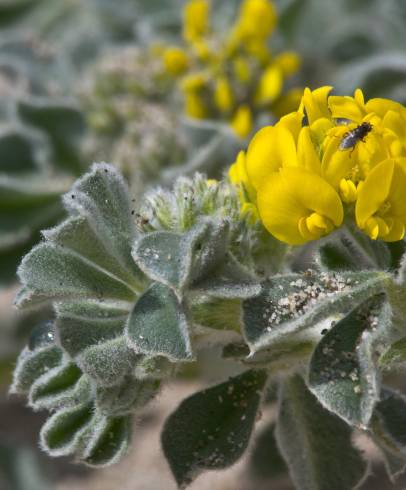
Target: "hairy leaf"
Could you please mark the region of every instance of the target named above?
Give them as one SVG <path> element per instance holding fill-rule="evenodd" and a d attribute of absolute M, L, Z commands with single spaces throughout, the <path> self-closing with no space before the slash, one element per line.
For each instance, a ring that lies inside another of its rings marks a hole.
<path fill-rule="evenodd" d="M 381 332 L 386 330 L 390 321 L 390 307 L 380 298 L 374 298 L 363 303 L 354 309 L 327 332 L 317 346 L 310 361 L 309 374 L 309 386 L 312 392 L 325 407 L 344 419 L 351 425 L 362 427 L 367 426 L 371 417 L 380 392 L 375 351 L 376 345 L 375 337 L 378 326 Z"/>
<path fill-rule="evenodd" d="M 42 449 L 54 457 L 61 456 L 66 456 L 75 453 L 80 445 L 81 439 L 88 427 L 92 419 L 93 415 L 92 404 L 82 404 L 75 406 L 61 409 L 54 414 L 47 420 L 40 433 L 40 440 Z"/>
<path fill-rule="evenodd" d="M 404 395 L 388 388 L 383 388 L 381 399 L 377 404 L 374 413 L 371 425 L 372 436 L 374 440 L 383 452 L 388 473 L 391 479 L 395 479 L 399 474 L 403 473 L 406 467 L 406 399 Z"/>
<path fill-rule="evenodd" d="M 244 333 L 252 352 L 266 348 L 287 336 L 300 331 L 332 316 L 350 310 L 355 302 L 359 302 L 382 291 L 384 286 L 389 279 L 387 274 L 382 272 L 344 273 L 319 273 L 309 271 L 302 275 L 294 274 L 275 276 L 263 284 L 260 295 L 246 300 L 243 304 Z"/>
<path fill-rule="evenodd" d="M 297 488 L 301 490 L 352 490 L 362 479 L 365 474 L 367 466 L 360 454 L 351 444 L 351 429 L 346 423 L 336 416 L 323 408 L 309 391 L 300 375 L 296 375 L 281 385 L 279 414 L 276 429 L 276 438 L 282 454 L 287 463 L 292 478 Z"/>
<path fill-rule="evenodd" d="M 162 443 L 165 455 L 168 460 L 178 485 L 183 488 L 190 484 L 203 470 L 225 468 L 236 462 L 246 449 L 255 421 L 258 408 L 261 398 L 261 392 L 267 379 L 266 372 L 250 370 L 223 383 L 195 394 L 184 400 L 173 414 L 167 419 L 162 435 Z"/>
<path fill-rule="evenodd" d="M 139 299 L 130 315 L 126 329 L 129 344 L 134 348 L 135 352 L 154 356 L 161 355 L 175 361 L 187 361 L 193 358 L 189 336 L 187 319 L 178 298 L 172 290 L 163 284 L 154 283 Z"/>

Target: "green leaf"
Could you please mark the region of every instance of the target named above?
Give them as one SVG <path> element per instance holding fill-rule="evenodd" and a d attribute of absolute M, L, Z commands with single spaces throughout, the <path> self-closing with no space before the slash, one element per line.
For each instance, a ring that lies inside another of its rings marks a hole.
<path fill-rule="evenodd" d="M 335 273 L 318 273 L 309 271 L 301 275 L 294 274 L 275 276 L 263 283 L 261 294 L 255 297 L 244 301 L 243 308 L 244 334 L 252 352 L 264 349 L 290 335 L 315 325 L 319 322 L 339 313 L 349 311 L 355 303 L 381 292 L 389 280 L 389 276 L 385 272 Z"/>
<path fill-rule="evenodd" d="M 363 233 L 355 227 L 344 228 L 336 235 L 334 240 L 328 239 L 321 244 L 317 252 L 317 260 L 324 269 L 328 271 L 340 271 L 347 270 L 360 271 L 381 269 L 382 270 L 388 270 L 392 265 L 392 260 L 390 251 L 388 245 L 382 241 L 372 241 Z"/>
<path fill-rule="evenodd" d="M 132 425 L 130 417 L 99 417 L 97 421 L 93 424 L 92 430 L 87 434 L 88 442 L 81 458 L 85 463 L 91 466 L 100 467 L 107 466 L 118 462 L 127 450 L 130 442 Z"/>
<path fill-rule="evenodd" d="M 404 395 L 388 388 L 383 388 L 381 399 L 376 405 L 371 425 L 371 429 L 373 438 L 383 452 L 385 457 L 386 467 L 389 475 L 392 480 L 396 479 L 406 468 L 406 399 Z"/>
<path fill-rule="evenodd" d="M 53 344 L 39 349 L 34 352 L 27 348 L 22 351 L 18 359 L 16 369 L 15 367 L 13 378 L 13 383 L 10 389 L 10 393 L 22 394 L 28 392 L 35 380 L 50 370 L 58 366 L 62 363 L 62 357 L 63 353 L 61 349 Z"/>
<path fill-rule="evenodd" d="M 135 352 L 153 356 L 162 355 L 173 361 L 188 361 L 193 359 L 193 355 L 190 342 L 187 319 L 178 298 L 172 290 L 163 284 L 154 283 L 139 299 L 129 317 L 126 329 L 128 342 Z"/>
<path fill-rule="evenodd" d="M 105 302 L 100 299 L 97 301 L 80 301 L 61 303 L 57 304 L 55 308 L 57 314 L 57 318 L 55 324 L 58 331 L 60 343 L 69 354 L 74 357 L 78 355 L 87 348 L 116 338 L 122 336 L 131 305 L 121 304 L 118 302 Z"/>
<path fill-rule="evenodd" d="M 73 104 L 65 101 L 61 101 L 55 102 L 48 99 L 30 99 L 18 101 L 17 110 L 19 116 L 25 123 L 45 132 L 48 137 L 53 150 L 54 164 L 64 169 L 74 173 L 80 173 L 83 169 L 83 165 L 79 157 L 80 141 L 84 134 L 86 129 L 84 116 Z"/>
<path fill-rule="evenodd" d="M 141 237 L 134 247 L 133 254 L 134 260 L 149 278 L 161 282 L 181 292 L 187 285 L 198 281 L 209 275 L 214 269 L 222 263 L 226 254 L 229 230 L 229 224 L 225 221 L 212 221 L 208 219 L 196 225 L 188 232 L 184 234 L 163 231 L 153 232 Z"/>
<path fill-rule="evenodd" d="M 66 363 L 65 365 L 56 368 L 48 372 L 36 380 L 31 389 L 29 395 L 29 405 L 35 410 L 41 410 L 43 409 L 54 410 L 61 407 L 66 407 L 70 405 L 76 405 L 88 402 L 91 397 L 91 387 L 89 379 L 85 376 L 82 376 L 81 370 L 73 363 Z"/>
<path fill-rule="evenodd" d="M 131 211 L 131 206 L 128 188 L 121 175 L 113 166 L 105 164 L 94 164 L 89 172 L 75 182 L 71 190 L 64 197 L 64 203 L 67 209 L 72 216 L 78 215 L 86 218 L 101 242 L 108 251 L 110 255 L 120 263 L 122 267 L 135 276 L 139 276 L 139 270 L 132 259 L 131 252 L 132 245 L 137 235 L 135 224 Z"/>
<path fill-rule="evenodd" d="M 105 386 L 110 386 L 117 383 L 132 370 L 137 360 L 141 356 L 137 356 L 131 348 L 127 346 L 126 340 L 123 336 L 100 343 L 96 343 L 82 352 L 77 356 L 76 361 L 81 369 L 100 385 Z"/>
<path fill-rule="evenodd" d="M 309 374 L 309 387 L 322 405 L 342 418 L 351 425 L 355 425 L 362 428 L 368 425 L 380 392 L 375 351 L 377 330 L 378 326 L 380 331 L 386 331 L 390 320 L 390 307 L 379 297 L 362 303 L 354 309 L 327 332 L 317 346 L 310 361 Z"/>
<path fill-rule="evenodd" d="M 192 258 L 189 235 L 184 238 L 182 234 L 171 232 L 161 231 L 146 234 L 140 238 L 133 251 L 133 257 L 136 263 L 150 279 L 155 280 L 179 290 L 184 287 L 189 276 Z"/>
<path fill-rule="evenodd" d="M 249 461 L 250 469 L 254 477 L 259 478 L 262 480 L 268 479 L 270 480 L 281 476 L 287 473 L 287 468 L 285 462 L 281 456 L 275 438 L 275 423 L 273 422 L 267 424 L 263 430 L 258 435 L 253 446 Z"/>
<path fill-rule="evenodd" d="M 379 360 L 380 367 L 385 368 L 389 368 L 393 365 L 400 364 L 406 362 L 406 339 L 405 337 L 398 340 L 391 345 L 384 351 Z"/>
<path fill-rule="evenodd" d="M 131 217 L 128 191 L 121 177 L 115 169 L 108 165 L 102 164 L 93 166 L 91 171 L 75 183 L 71 191 L 64 198 L 65 205 L 72 217 L 54 229 L 44 232 L 46 242 L 37 246 L 24 259 L 18 271 L 24 287 L 17 301 L 19 306 L 56 298 L 68 300 L 85 298 L 98 301 L 117 300 L 132 303 L 143 279 L 131 256 L 131 244 L 136 234 L 134 224 Z"/>
<path fill-rule="evenodd" d="M 266 372 L 249 370 L 221 384 L 192 395 L 181 403 L 177 409 L 166 421 L 162 435 L 162 443 L 164 452 L 179 486 L 183 488 L 190 484 L 203 470 L 225 468 L 235 463 L 245 451 L 254 426 L 261 397 L 261 392 L 264 387 L 267 377 Z"/>
<path fill-rule="evenodd" d="M 31 138 L 22 129 L 11 126 L 0 129 L 0 172 L 15 174 L 20 174 L 32 171 L 38 171 L 38 160 L 35 154 L 33 142 Z"/>
<path fill-rule="evenodd" d="M 366 472 L 367 465 L 359 453 L 351 444 L 351 429 L 346 423 L 336 416 L 324 409 L 306 387 L 302 379 L 298 374 L 281 384 L 279 414 L 276 429 L 276 436 L 279 448 L 289 468 L 291 477 L 296 487 L 302 490 L 352 490 L 363 478 Z"/>
<path fill-rule="evenodd" d="M 133 289 L 104 270 L 69 249 L 49 243 L 43 243 L 33 248 L 31 252 L 25 256 L 18 270 L 19 276 L 28 292 L 18 299 L 17 304 L 22 307 L 34 301 L 43 301 L 53 299 L 70 299 L 117 300 L 130 302 L 135 298 Z"/>
<path fill-rule="evenodd" d="M 52 415 L 46 422 L 42 428 L 40 434 L 40 443 L 43 450 L 53 457 L 66 456 L 75 453 L 80 448 L 81 440 L 91 421 L 93 416 L 92 404 L 82 404 L 73 407 L 63 408 Z"/>
<path fill-rule="evenodd" d="M 240 298 L 245 299 L 258 295 L 261 291 L 261 286 L 254 276 L 241 265 L 231 254 L 227 254 L 224 258 L 224 262 L 217 267 L 209 276 L 199 281 L 193 285 L 193 290 L 198 292 L 215 298 L 234 299 Z"/>
<path fill-rule="evenodd" d="M 120 416 L 130 414 L 137 408 L 142 408 L 157 394 L 160 384 L 158 380 L 140 380 L 130 376 L 126 376 L 121 383 L 108 387 L 98 387 L 96 393 L 96 406 L 101 414 L 111 416 Z"/>

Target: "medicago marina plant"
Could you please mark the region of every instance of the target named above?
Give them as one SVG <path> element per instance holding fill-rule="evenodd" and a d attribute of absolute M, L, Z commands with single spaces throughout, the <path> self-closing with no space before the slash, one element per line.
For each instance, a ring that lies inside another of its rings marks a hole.
<path fill-rule="evenodd" d="M 272 402 L 277 409 L 268 437 L 275 437 L 274 449 L 283 457 L 296 488 L 307 490 L 353 489 L 368 473 L 368 462 L 354 441 L 363 434 L 383 452 L 391 479 L 403 471 L 406 461 L 402 424 L 406 416 L 406 397 L 391 386 L 389 374 L 406 360 L 405 312 L 406 284 L 404 251 L 406 170 L 405 107 L 383 98 L 365 101 L 359 89 L 353 97 L 331 96 L 329 86 L 312 91 L 305 89 L 299 109 L 258 132 L 230 169 L 229 177 L 217 182 L 197 173 L 193 178 L 180 177 L 171 189 L 153 188 L 135 203 L 118 169 L 108 164 L 95 164 L 62 198 L 68 216 L 59 225 L 43 232 L 43 240 L 24 258 L 18 271 L 22 286 L 16 302 L 21 309 L 52 302 L 55 317 L 35 329 L 16 366 L 11 392 L 27 395 L 30 407 L 51 413 L 40 433 L 41 447 L 52 456 L 68 455 L 91 466 L 105 466 L 119 461 L 130 444 L 134 415 L 154 399 L 167 381 L 198 360 L 202 349 L 209 347 L 227 362 L 240 365 L 235 374 L 184 399 L 165 423 L 162 434 L 162 447 L 178 486 L 184 489 L 203 471 L 226 468 L 238 460 L 246 450 L 260 415 Z M 306 251 L 311 267 L 301 265 L 299 258 Z"/>

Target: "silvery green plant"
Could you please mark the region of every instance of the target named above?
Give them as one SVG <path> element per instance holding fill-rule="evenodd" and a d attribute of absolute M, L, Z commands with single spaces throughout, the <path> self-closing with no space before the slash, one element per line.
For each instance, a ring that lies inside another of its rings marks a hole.
<path fill-rule="evenodd" d="M 176 376 L 179 369 L 198 361 L 201 348 L 221 349 L 223 358 L 241 366 L 235 375 L 186 398 L 168 418 L 162 432 L 162 447 L 178 486 L 184 488 L 204 471 L 225 468 L 236 462 L 246 450 L 263 407 L 269 402 L 271 388 L 277 399 L 277 417 L 267 434 L 277 442 L 269 445 L 283 457 L 295 486 L 301 490 L 353 489 L 366 477 L 369 465 L 353 441 L 360 432 L 371 439 L 383 453 L 391 479 L 403 471 L 406 461 L 403 428 L 406 411 L 406 397 L 389 385 L 387 373 L 405 363 L 405 275 L 404 244 L 393 247 L 360 239 L 355 233 L 351 238 L 332 237 L 320 243 L 311 269 L 292 272 L 294 252 L 265 237 L 265 233 L 247 217 L 242 219 L 237 191 L 225 181 L 209 181 L 203 175 L 178 180 L 172 190 L 152 189 L 137 203 L 117 170 L 108 164 L 95 164 L 62 198 L 68 216 L 59 225 L 43 232 L 43 240 L 24 258 L 18 271 L 22 286 L 15 303 L 22 309 L 52 302 L 55 317 L 35 328 L 17 363 L 11 393 L 25 394 L 33 410 L 46 410 L 51 414 L 40 432 L 41 447 L 51 456 L 71 455 L 75 460 L 96 467 L 115 463 L 125 454 L 131 439 L 134 415 L 156 397 L 168 378 Z"/>

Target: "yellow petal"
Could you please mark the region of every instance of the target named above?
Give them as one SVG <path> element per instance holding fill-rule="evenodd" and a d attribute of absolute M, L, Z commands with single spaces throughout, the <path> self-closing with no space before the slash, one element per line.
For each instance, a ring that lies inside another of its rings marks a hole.
<path fill-rule="evenodd" d="M 316 152 L 314 144 L 311 137 L 311 131 L 308 126 L 302 128 L 299 134 L 298 143 L 298 158 L 299 164 L 308 170 L 312 171 L 315 173 L 320 174 L 321 170 L 321 165 L 319 157 Z"/>
<path fill-rule="evenodd" d="M 207 112 L 206 106 L 203 99 L 198 93 L 194 92 L 187 92 L 185 95 L 185 113 L 189 116 L 193 118 L 199 119 L 203 119 L 207 117 L 208 113 Z"/>
<path fill-rule="evenodd" d="M 250 143 L 247 152 L 247 156 L 246 165 L 249 178 L 255 189 L 259 188 L 267 178 L 270 173 L 275 171 L 282 166 L 293 165 L 298 165 L 295 142 L 291 133 L 285 127 L 281 126 L 276 127 L 272 126 L 267 126 L 258 131 Z"/>
<path fill-rule="evenodd" d="M 331 116 L 335 119 L 348 119 L 354 122 L 361 123 L 363 119 L 367 113 L 363 100 L 362 92 L 358 88 L 354 98 L 349 96 L 330 96 L 328 102 L 329 107 L 331 111 Z"/>
<path fill-rule="evenodd" d="M 251 110 L 248 105 L 243 105 L 239 107 L 230 124 L 236 134 L 242 138 L 248 137 L 253 128 L 253 119 Z"/>
<path fill-rule="evenodd" d="M 234 102 L 234 97 L 232 91 L 231 85 L 226 77 L 220 77 L 216 83 L 214 95 L 216 105 L 220 111 L 224 112 L 228 112 L 232 109 Z"/>
<path fill-rule="evenodd" d="M 183 12 L 183 33 L 185 40 L 191 42 L 200 38 L 208 32 L 209 28 L 209 22 L 210 6 L 208 0 L 190 0 L 185 6 Z"/>
<path fill-rule="evenodd" d="M 406 110 L 400 103 L 388 99 L 380 98 L 373 98 L 368 101 L 365 105 L 366 110 L 368 113 L 372 112 L 379 116 L 380 118 L 384 118 L 385 114 L 389 111 L 396 112 L 400 114 Z"/>
<path fill-rule="evenodd" d="M 244 38 L 251 37 L 263 39 L 270 35 L 276 23 L 276 11 L 272 2 L 268 0 L 244 0 L 241 5 L 236 27 L 240 36 Z"/>
<path fill-rule="evenodd" d="M 324 180 L 320 176 L 301 168 L 283 168 L 278 172 L 274 172 L 268 176 L 262 187 L 258 191 L 257 202 L 261 220 L 270 233 L 280 240 L 293 245 L 305 243 L 308 239 L 301 232 L 300 228 L 303 224 L 302 218 L 307 218 L 315 213 L 331 221 L 336 227 L 341 225 L 343 218 L 343 210 L 341 201 L 335 190 Z M 313 225 L 319 223 L 321 221 L 315 221 Z M 328 222 L 323 221 L 323 226 Z"/>
<path fill-rule="evenodd" d="M 163 59 L 165 67 L 168 72 L 173 75 L 178 75 L 182 73 L 187 69 L 189 62 L 188 56 L 186 54 L 181 48 L 175 47 L 168 47 L 163 53 Z"/>
<path fill-rule="evenodd" d="M 306 111 L 308 121 L 310 125 L 314 123 L 317 119 L 324 118 L 330 119 L 330 112 L 328 106 L 328 96 L 333 87 L 325 86 L 312 91 L 308 88 L 305 89 L 302 102 L 304 107 Z"/>
<path fill-rule="evenodd" d="M 250 81 L 251 77 L 251 69 L 249 64 L 246 59 L 245 60 L 242 56 L 238 56 L 234 61 L 233 63 L 234 71 L 236 78 L 242 83 L 247 83 Z"/>
<path fill-rule="evenodd" d="M 389 196 L 395 164 L 392 158 L 382 162 L 372 169 L 359 191 L 355 211 L 357 225 L 362 229 L 365 228 L 368 221 L 379 209 Z"/>
<path fill-rule="evenodd" d="M 300 67 L 301 61 L 300 56 L 295 52 L 291 51 L 287 51 L 281 53 L 275 57 L 274 62 L 276 64 L 280 67 L 285 77 L 289 77 L 298 71 Z"/>
<path fill-rule="evenodd" d="M 283 75 L 281 70 L 279 66 L 275 65 L 270 65 L 264 72 L 259 81 L 255 96 L 255 103 L 260 105 L 264 105 L 273 102 L 280 94 L 282 90 L 283 84 Z"/>
<path fill-rule="evenodd" d="M 341 179 L 340 183 L 339 184 L 340 195 L 343 201 L 343 202 L 350 203 L 355 202 L 357 198 L 357 188 L 354 182 L 348 179 Z"/>
<path fill-rule="evenodd" d="M 295 142 L 297 142 L 300 132 L 302 128 L 302 124 L 303 114 L 299 112 L 291 112 L 290 114 L 284 115 L 274 127 L 279 127 L 283 126 L 291 133 L 293 137 Z"/>
<path fill-rule="evenodd" d="M 390 215 L 399 219 L 406 224 L 406 158 L 397 158 L 392 160 L 395 164 L 393 173 L 392 184 L 390 190 L 389 200 L 390 204 Z"/>

